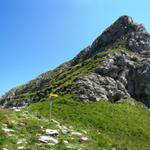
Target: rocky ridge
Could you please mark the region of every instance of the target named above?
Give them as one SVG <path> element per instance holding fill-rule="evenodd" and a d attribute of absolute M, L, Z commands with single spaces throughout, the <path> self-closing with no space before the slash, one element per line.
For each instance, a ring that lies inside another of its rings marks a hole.
<path fill-rule="evenodd" d="M 1 104 L 6 107 L 19 106 L 25 105 L 34 102 L 36 102 L 46 97 L 49 92 L 55 91 L 59 92 L 67 89 L 73 93 L 75 93 L 78 98 L 85 101 L 89 100 L 98 101 L 102 100 L 114 102 L 118 101 L 123 98 L 132 97 L 139 101 L 143 102 L 146 106 L 150 107 L 150 62 L 150 35 L 142 24 L 135 23 L 131 17 L 127 16 L 122 16 L 114 23 L 101 34 L 92 44 L 83 50 L 74 58 L 70 61 L 64 64 L 52 71 L 43 74 L 36 79 L 23 86 L 14 89 L 3 95 L 0 101 Z M 107 55 L 102 62 L 98 64 L 87 73 L 76 79 L 67 87 L 60 88 L 62 84 L 59 79 L 65 79 L 67 75 L 65 75 L 61 78 L 59 77 L 65 72 L 69 72 L 72 68 L 80 65 L 80 70 L 85 62 L 97 55 L 97 54 L 109 51 L 111 49 L 116 49 L 115 53 Z M 18 102 L 14 101 L 21 95 L 22 100 Z M 58 90 L 53 90 L 55 89 L 60 89 Z"/>

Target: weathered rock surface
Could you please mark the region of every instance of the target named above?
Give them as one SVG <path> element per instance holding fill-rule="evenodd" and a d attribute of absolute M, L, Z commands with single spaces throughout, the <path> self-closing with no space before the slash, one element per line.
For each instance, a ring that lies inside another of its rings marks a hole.
<path fill-rule="evenodd" d="M 77 95 L 79 95 L 79 98 L 83 100 L 97 100 L 95 101 L 103 100 L 110 101 L 114 102 L 119 100 L 122 98 L 130 97 L 126 88 L 127 84 L 127 79 L 128 73 L 130 68 L 134 67 L 137 61 L 137 58 L 131 57 L 123 52 L 120 53 L 112 55 L 110 55 L 104 60 L 102 64 L 97 67 L 92 73 L 84 77 L 79 79 L 76 83 L 73 90 L 74 90 Z"/>
<path fill-rule="evenodd" d="M 141 53 L 141 54 L 145 55 L 150 54 L 150 36 L 146 31 L 144 32 L 133 32 L 129 37 L 128 41 L 128 45 L 129 49 L 135 52 Z"/>
<path fill-rule="evenodd" d="M 76 83 L 73 88 L 74 92 L 78 95 L 79 99 L 85 100 L 90 100 L 99 101 L 101 100 L 115 102 L 123 98 L 132 97 L 143 102 L 145 104 L 150 107 L 150 60 L 145 58 L 140 58 L 136 56 L 131 56 L 127 54 L 124 52 L 120 52 L 113 55 L 109 55 L 103 62 L 103 63 L 96 68 L 92 73 L 86 76 L 79 79 Z"/>
<path fill-rule="evenodd" d="M 93 73 L 89 75 L 84 77 L 77 81 L 76 85 L 75 86 L 75 92 L 79 97 L 80 99 L 85 100 L 89 100 L 98 101 L 102 100 L 107 101 L 109 100 L 113 102 L 118 100 L 122 98 L 124 98 L 128 96 L 128 94 L 123 84 L 122 84 L 118 81 L 116 81 L 112 78 L 108 77 L 104 77 L 98 74 L 94 73 Z"/>
<path fill-rule="evenodd" d="M 128 77 L 128 91 L 132 97 L 141 101 L 147 106 L 150 107 L 150 59 L 145 59 L 141 61 L 140 61 L 138 65 L 134 68 L 130 70 Z"/>

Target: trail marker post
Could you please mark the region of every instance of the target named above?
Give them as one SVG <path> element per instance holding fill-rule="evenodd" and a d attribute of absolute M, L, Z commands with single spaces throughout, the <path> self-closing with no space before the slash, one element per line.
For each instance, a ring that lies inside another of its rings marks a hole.
<path fill-rule="evenodd" d="M 51 93 L 49 96 L 50 98 L 50 111 L 49 118 L 51 122 L 52 116 L 52 111 L 53 101 L 53 97 L 58 97 L 58 95 L 56 94 Z"/>

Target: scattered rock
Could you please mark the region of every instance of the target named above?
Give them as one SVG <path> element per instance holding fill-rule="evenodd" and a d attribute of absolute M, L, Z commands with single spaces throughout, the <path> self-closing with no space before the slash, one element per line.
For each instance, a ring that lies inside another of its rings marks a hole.
<path fill-rule="evenodd" d="M 113 147 L 109 150 L 118 150 L 118 149 Z"/>
<path fill-rule="evenodd" d="M 10 129 L 6 127 L 5 127 L 1 129 L 3 130 L 3 131 L 7 133 L 10 133 L 11 131 L 11 133 L 15 131 L 12 129 Z"/>
<path fill-rule="evenodd" d="M 67 149 L 70 150 L 76 150 L 78 148 L 76 146 L 72 144 L 73 145 L 69 144 L 71 145 L 67 145 Z"/>
<path fill-rule="evenodd" d="M 18 145 L 22 144 L 23 141 L 22 140 L 18 140 L 17 143 Z"/>
<path fill-rule="evenodd" d="M 40 136 L 39 141 L 45 143 L 51 142 L 55 144 L 59 143 L 58 142 L 58 140 L 52 137 L 48 136 Z"/>
<path fill-rule="evenodd" d="M 65 129 L 61 129 L 60 132 L 63 134 L 67 134 L 69 131 Z"/>
<path fill-rule="evenodd" d="M 22 122 L 18 123 L 18 126 L 23 127 L 27 126 L 26 125 L 25 123 L 20 123 Z"/>
<path fill-rule="evenodd" d="M 66 140 L 62 141 L 65 143 L 63 144 L 67 144 L 70 143 Z"/>
<path fill-rule="evenodd" d="M 24 146 L 20 146 L 19 145 L 18 150 L 23 150 L 24 148 Z"/>
<path fill-rule="evenodd" d="M 58 126 L 59 125 L 61 124 L 57 121 L 53 119 L 51 120 L 54 124 L 55 122 Z"/>
<path fill-rule="evenodd" d="M 26 144 L 26 142 L 27 144 L 26 139 L 19 139 L 17 142 L 18 145 L 22 144 Z"/>
<path fill-rule="evenodd" d="M 60 133 L 56 130 L 50 129 L 46 129 L 46 135 L 55 136 L 59 134 Z"/>
<path fill-rule="evenodd" d="M 85 142 L 89 140 L 88 137 L 81 137 L 81 141 Z"/>
<path fill-rule="evenodd" d="M 83 135 L 79 132 L 71 132 L 71 135 L 81 137 Z"/>

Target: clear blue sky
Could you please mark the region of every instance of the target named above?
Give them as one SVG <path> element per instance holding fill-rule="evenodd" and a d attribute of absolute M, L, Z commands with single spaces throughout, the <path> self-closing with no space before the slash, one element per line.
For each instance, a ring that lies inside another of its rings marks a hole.
<path fill-rule="evenodd" d="M 150 10 L 149 12 L 150 0 L 0 0 L 0 68 L 1 72 L 0 77 L 0 94 L 2 94 L 11 88 L 17 86 L 30 80 L 34 78 L 38 75 L 46 71 L 50 70 L 54 68 L 60 64 L 72 58 L 82 49 L 90 44 L 100 33 L 120 16 L 125 14 L 133 17 L 135 21 L 141 22 L 145 25 L 148 31 L 150 31 Z"/>

